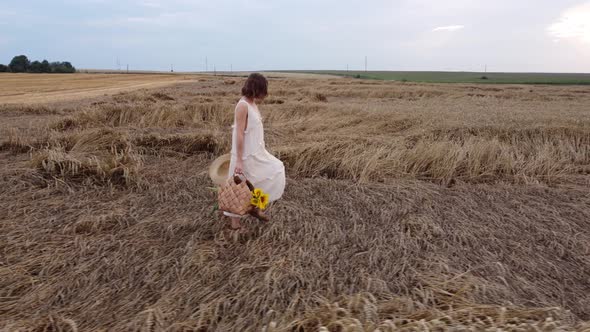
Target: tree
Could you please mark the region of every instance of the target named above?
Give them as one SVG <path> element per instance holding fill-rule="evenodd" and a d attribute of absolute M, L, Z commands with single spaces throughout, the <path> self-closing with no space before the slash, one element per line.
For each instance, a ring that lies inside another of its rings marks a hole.
<path fill-rule="evenodd" d="M 0 72 L 8 72 L 9 70 L 8 66 L 4 65 L 5 64 L 0 64 Z"/>
<path fill-rule="evenodd" d="M 68 72 L 75 72 L 75 68 L 73 67 L 71 63 L 66 61 L 67 62 L 63 62 L 63 66 L 65 67 Z"/>
<path fill-rule="evenodd" d="M 62 73 L 63 71 L 61 64 L 61 62 L 51 62 L 50 65 L 52 74 L 53 73 Z"/>
<path fill-rule="evenodd" d="M 25 72 L 29 69 L 30 63 L 28 59 L 25 55 L 18 55 L 20 56 L 15 56 L 10 63 L 9 66 L 11 72 Z"/>
<path fill-rule="evenodd" d="M 44 59 L 41 63 L 41 72 L 44 73 L 50 73 L 51 71 L 50 65 L 48 61 Z"/>
<path fill-rule="evenodd" d="M 3 69 L 0 64 L 0 71 L 22 72 L 37 73 L 75 73 L 76 71 L 75 67 L 69 62 L 51 62 L 51 63 L 44 59 L 42 62 L 38 61 L 30 62 L 26 55 L 20 55 L 14 57 L 8 67 L 5 66 L 3 67 L 8 69 Z"/>
<path fill-rule="evenodd" d="M 75 72 L 75 68 L 68 62 L 53 62 L 50 64 L 51 70 L 51 72 L 56 73 L 73 73 Z"/>
<path fill-rule="evenodd" d="M 42 71 L 42 66 L 41 62 L 37 61 L 33 61 L 30 65 L 28 72 L 35 73 L 41 73 Z"/>

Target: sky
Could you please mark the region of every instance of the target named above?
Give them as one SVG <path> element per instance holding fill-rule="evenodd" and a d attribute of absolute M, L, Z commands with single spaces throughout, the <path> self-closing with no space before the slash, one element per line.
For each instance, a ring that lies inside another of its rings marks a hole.
<path fill-rule="evenodd" d="M 31 60 L 69 61 L 78 68 L 107 69 L 128 68 L 138 70 L 170 70 L 172 65 L 175 71 L 200 71 L 204 70 L 233 71 L 317 69 L 344 70 L 364 70 L 366 55 L 368 70 L 410 70 L 483 71 L 486 65 L 488 71 L 539 72 L 590 72 L 590 0 L 566 0 L 301 0 L 295 1 L 265 0 L 29 0 L 25 1 L 4 1 L 0 6 L 0 63 L 8 64 L 14 55 L 26 54 Z"/>

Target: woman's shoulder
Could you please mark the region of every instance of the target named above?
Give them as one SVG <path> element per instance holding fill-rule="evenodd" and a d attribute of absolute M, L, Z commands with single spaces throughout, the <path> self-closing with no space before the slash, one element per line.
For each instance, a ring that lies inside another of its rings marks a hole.
<path fill-rule="evenodd" d="M 249 111 L 249 106 L 247 102 L 242 99 L 236 103 L 235 110 L 236 113 L 248 113 Z"/>
<path fill-rule="evenodd" d="M 240 107 L 245 108 L 249 108 L 250 104 L 242 97 L 243 98 L 240 98 L 236 104 L 236 108 Z"/>

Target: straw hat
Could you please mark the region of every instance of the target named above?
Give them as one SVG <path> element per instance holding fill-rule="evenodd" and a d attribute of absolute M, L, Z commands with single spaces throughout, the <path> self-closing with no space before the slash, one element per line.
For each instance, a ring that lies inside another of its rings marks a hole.
<path fill-rule="evenodd" d="M 230 154 L 224 154 L 213 161 L 209 168 L 209 175 L 213 183 L 219 186 L 223 185 L 226 181 L 228 177 L 229 173 L 229 169 L 231 156 Z"/>

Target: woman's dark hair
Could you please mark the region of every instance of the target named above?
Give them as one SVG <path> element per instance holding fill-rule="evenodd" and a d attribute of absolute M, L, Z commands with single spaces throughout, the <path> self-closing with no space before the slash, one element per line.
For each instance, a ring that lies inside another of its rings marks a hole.
<path fill-rule="evenodd" d="M 248 98 L 263 98 L 267 96 L 267 92 L 268 84 L 267 79 L 262 75 L 258 73 L 251 73 L 242 88 L 242 95 Z"/>

